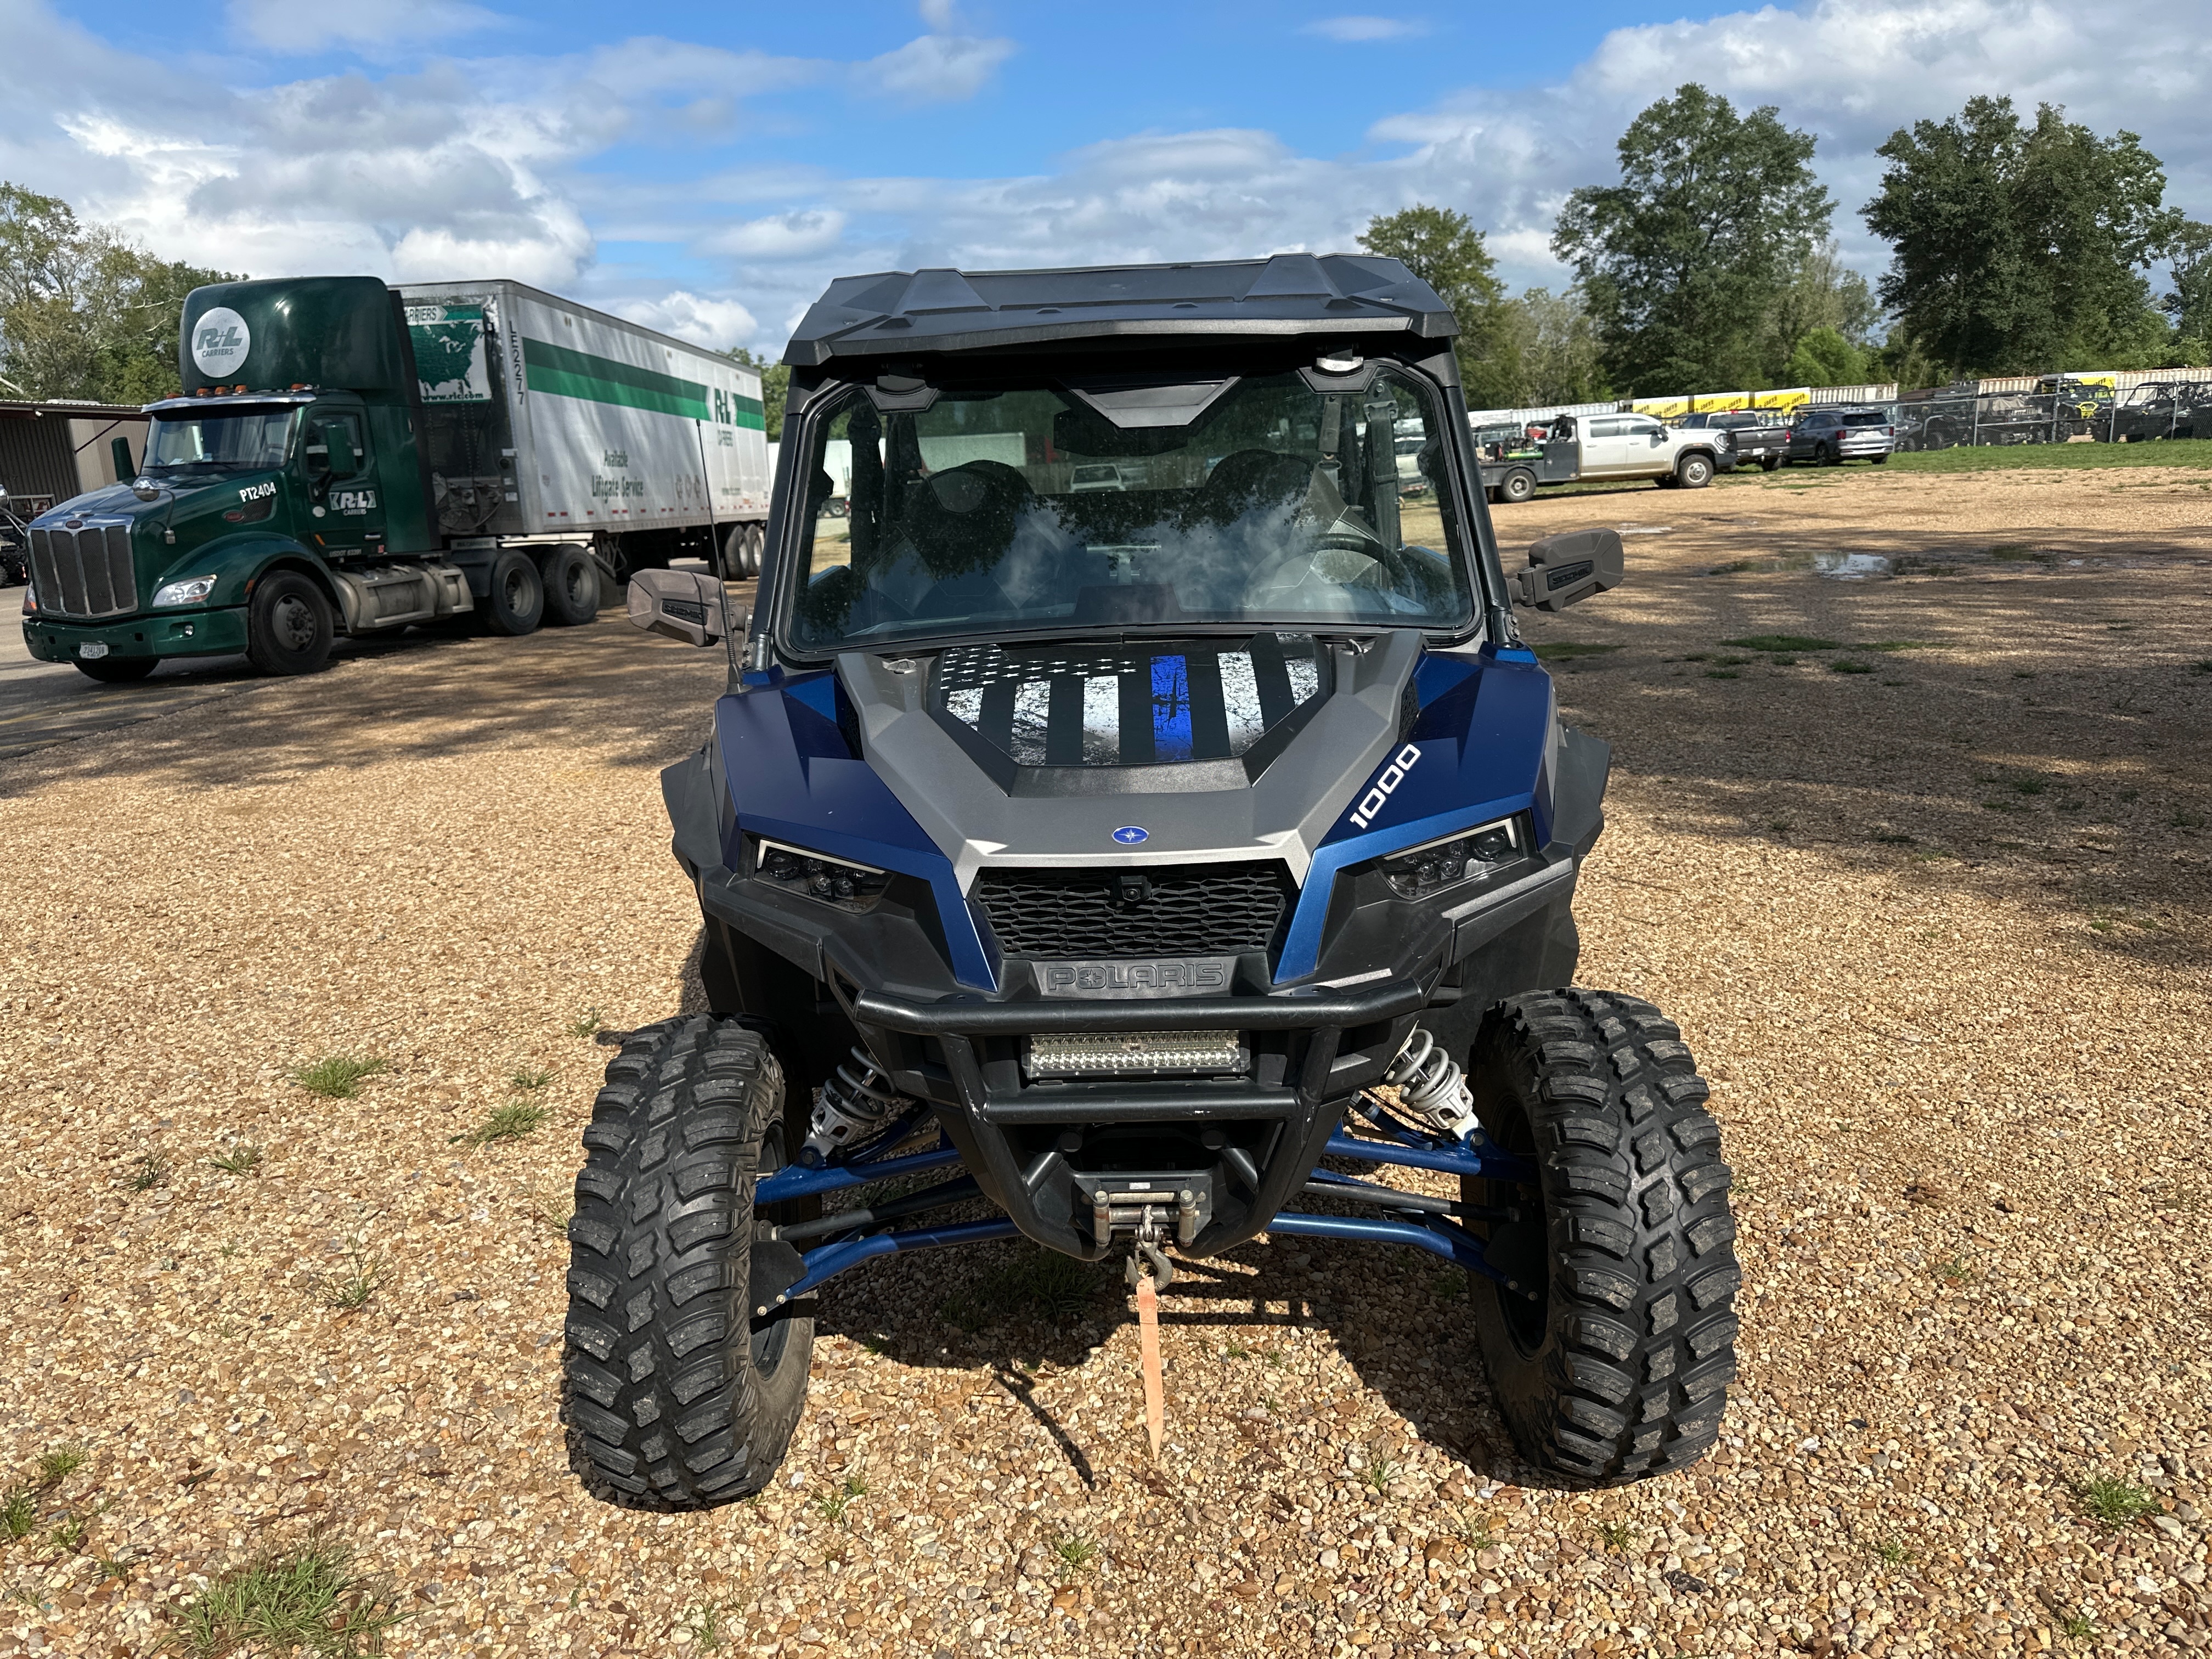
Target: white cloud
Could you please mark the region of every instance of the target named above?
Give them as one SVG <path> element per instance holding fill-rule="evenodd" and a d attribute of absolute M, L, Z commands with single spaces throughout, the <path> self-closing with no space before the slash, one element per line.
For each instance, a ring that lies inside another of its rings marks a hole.
<path fill-rule="evenodd" d="M 788 260 L 815 257 L 836 248 L 842 239 L 848 220 L 846 213 L 833 210 L 805 210 L 767 216 L 732 225 L 707 237 L 702 245 L 706 250 L 750 260 Z"/>
<path fill-rule="evenodd" d="M 1341 43 L 1370 43 L 1408 39 L 1427 33 L 1429 27 L 1425 21 L 1364 15 L 1351 15 L 1318 20 L 1304 24 L 1299 31 Z"/>
<path fill-rule="evenodd" d="M 251 42 L 280 52 L 307 53 L 342 46 L 376 54 L 404 45 L 441 40 L 488 27 L 502 20 L 489 10 L 455 0 L 347 0 L 344 4 L 301 3 L 300 0 L 229 0 L 228 15 L 232 27 Z"/>
<path fill-rule="evenodd" d="M 676 290 L 657 300 L 618 302 L 611 307 L 616 313 L 636 323 L 715 350 L 751 343 L 760 330 L 754 314 L 744 305 L 731 300 L 702 297 L 684 290 Z"/>
<path fill-rule="evenodd" d="M 903 105 L 964 101 L 977 94 L 1016 49 L 1012 40 L 933 33 L 918 37 L 857 67 L 854 79 L 862 90 L 878 93 Z"/>

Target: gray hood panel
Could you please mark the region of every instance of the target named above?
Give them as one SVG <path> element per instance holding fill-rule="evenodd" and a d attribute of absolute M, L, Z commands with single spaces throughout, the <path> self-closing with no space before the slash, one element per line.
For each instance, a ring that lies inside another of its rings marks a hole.
<path fill-rule="evenodd" d="M 875 655 L 848 652 L 837 659 L 837 676 L 860 714 L 865 759 L 953 865 L 963 893 L 984 867 L 1074 868 L 1176 865 L 1281 858 L 1301 884 L 1316 849 L 1356 793 L 1400 741 L 1405 693 L 1422 652 L 1419 634 L 1408 629 L 1376 639 L 1363 650 L 1334 645 L 1336 686 L 1254 782 L 1238 761 L 1146 766 L 1039 769 L 1040 779 L 1066 772 L 1067 793 L 1006 793 L 924 706 L 931 665 L 907 658 L 897 672 Z M 1115 842 L 1115 830 L 1140 825 L 1147 837 L 1135 847 Z"/>

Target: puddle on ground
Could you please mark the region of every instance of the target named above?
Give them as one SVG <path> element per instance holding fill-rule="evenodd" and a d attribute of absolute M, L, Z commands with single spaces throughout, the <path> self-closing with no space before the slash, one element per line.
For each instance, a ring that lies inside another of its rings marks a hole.
<path fill-rule="evenodd" d="M 1665 526 L 1623 525 L 1619 527 L 1619 533 L 1624 536 L 1637 535 L 1656 535 L 1673 532 L 1674 527 Z"/>
<path fill-rule="evenodd" d="M 1857 581 L 1887 579 L 1897 573 L 1893 561 L 1886 556 L 1869 554 L 1824 551 L 1740 559 L 1709 569 L 1705 574 L 1711 575 L 1808 572 L 1828 580 Z"/>

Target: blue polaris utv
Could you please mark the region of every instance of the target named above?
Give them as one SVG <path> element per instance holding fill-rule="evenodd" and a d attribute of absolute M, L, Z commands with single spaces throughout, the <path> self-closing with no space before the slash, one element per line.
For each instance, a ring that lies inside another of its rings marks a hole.
<path fill-rule="evenodd" d="M 597 1097 L 573 1223 L 563 1407 L 580 1469 L 623 1502 L 688 1510 L 749 1494 L 773 1475 L 802 1411 L 817 1296 L 871 1257 L 1017 1237 L 1091 1261 L 1128 1253 L 1151 1279 L 1265 1235 L 1358 1240 L 1431 1252 L 1471 1275 L 1471 1321 L 1500 1414 L 1524 1458 L 1559 1479 L 1606 1484 L 1682 1467 L 1715 1440 L 1734 1364 L 1735 1230 L 1709 1093 L 1675 1025 L 1645 1000 L 1575 987 L 1577 870 L 1600 836 L 1608 746 L 1560 723 L 1552 681 L 1516 629 L 1516 607 L 1554 611 L 1618 584 L 1623 550 L 1609 530 L 1551 537 L 1509 573 L 1492 533 L 1443 301 L 1391 258 L 1281 254 L 1266 261 L 990 273 L 931 270 L 838 280 L 799 325 L 764 571 L 750 619 L 709 576 L 643 572 L 629 595 L 634 622 L 730 654 L 710 741 L 663 776 L 678 859 L 699 894 L 708 1012 L 632 1033 Z M 1382 1164 L 1457 1177 L 1455 1199 L 1399 1190 L 1348 1172 Z"/>

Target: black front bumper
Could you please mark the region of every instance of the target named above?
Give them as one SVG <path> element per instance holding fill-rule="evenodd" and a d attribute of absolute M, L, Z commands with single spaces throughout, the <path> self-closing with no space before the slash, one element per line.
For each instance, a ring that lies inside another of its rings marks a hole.
<path fill-rule="evenodd" d="M 1255 1236 L 1301 1188 L 1340 1119 L 1343 1101 L 1379 1080 L 1431 994 L 1431 984 L 1395 978 L 1350 991 L 1127 1001 L 913 1001 L 832 981 L 856 1031 L 901 1091 L 929 1102 L 981 1188 L 1030 1237 L 1049 1248 L 1089 1259 L 1104 1255 L 1112 1239 L 1096 1237 L 1084 1191 L 1099 1178 L 1140 1173 L 1186 1180 L 1207 1194 L 1207 1215 L 1187 1249 L 1212 1254 Z M 1240 1077 L 1056 1080 L 1025 1077 L 1021 1051 L 1024 1038 L 1050 1033 L 1236 1030 L 1249 1044 L 1250 1069 Z"/>

